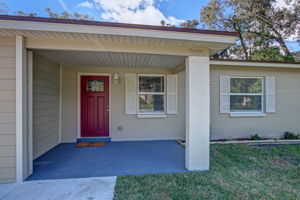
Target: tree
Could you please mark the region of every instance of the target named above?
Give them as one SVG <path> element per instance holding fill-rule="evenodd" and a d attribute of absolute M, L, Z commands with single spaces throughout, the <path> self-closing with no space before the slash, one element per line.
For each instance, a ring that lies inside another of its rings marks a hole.
<path fill-rule="evenodd" d="M 52 18 L 68 19 L 85 20 L 93 20 L 93 17 L 87 14 L 80 14 L 76 12 L 73 13 L 73 14 L 67 11 L 65 11 L 61 13 L 56 13 L 51 10 L 51 8 L 45 8 L 45 10 L 48 16 Z"/>
<path fill-rule="evenodd" d="M 235 47 L 236 48 L 231 48 L 231 52 L 234 51 L 237 53 L 240 52 L 237 56 L 248 60 L 249 54 L 246 45 L 245 38 L 245 34 L 249 27 L 249 20 L 245 16 L 239 15 L 234 14 L 236 13 L 229 13 L 226 8 L 230 7 L 230 3 L 226 0 L 211 0 L 208 5 L 202 8 L 200 14 L 200 20 L 204 25 L 206 27 L 210 29 L 216 30 L 229 31 L 234 31 L 238 33 L 240 44 Z M 220 54 L 225 54 L 225 52 L 228 52 L 228 48 L 226 51 Z M 228 13 L 230 14 L 224 14 Z"/>
<path fill-rule="evenodd" d="M 288 61 L 289 59 L 289 57 L 285 57 L 287 56 L 281 54 L 280 49 L 278 46 L 272 46 L 274 47 L 269 47 L 264 49 L 258 50 L 253 51 L 253 52 L 250 57 L 251 60 L 271 61 Z"/>
<path fill-rule="evenodd" d="M 175 26 L 165 22 L 164 20 L 161 20 L 161 26 L 171 27 L 175 27 Z"/>
<path fill-rule="evenodd" d="M 275 0 L 243 0 L 242 2 L 239 0 L 230 0 L 235 5 L 241 14 L 248 16 L 251 20 L 251 26 L 252 30 L 257 32 L 264 31 L 269 33 L 273 40 L 277 42 L 287 58 L 291 58 L 292 56 L 287 46 L 285 41 L 287 41 L 292 35 L 299 34 L 300 22 L 300 1 L 297 0 L 292 3 L 291 4 L 291 0 L 287 0 L 285 3 L 290 6 L 290 8 L 284 7 L 281 8 L 275 5 L 277 1 Z"/>
<path fill-rule="evenodd" d="M 291 3 L 291 0 L 287 0 L 286 4 L 290 6 L 289 8 L 275 6 L 276 0 L 211 0 L 208 5 L 203 8 L 200 13 L 201 21 L 205 26 L 211 29 L 233 31 L 239 32 L 239 41 L 235 47 L 230 49 L 235 51 L 235 57 L 242 57 L 245 59 L 253 59 L 252 53 L 255 51 L 256 55 L 264 51 L 271 52 L 267 49 L 270 48 L 274 54 L 273 48 L 277 43 L 280 48 L 278 60 L 280 56 L 286 60 L 291 61 L 293 60 L 292 54 L 287 47 L 286 42 L 291 36 L 296 35 L 297 40 L 300 41 L 300 1 L 298 0 Z"/>
<path fill-rule="evenodd" d="M 293 52 L 293 57 L 294 57 L 296 62 L 300 62 L 300 51 L 295 51 L 297 52 Z"/>
<path fill-rule="evenodd" d="M 7 14 L 8 10 L 8 8 L 5 3 L 0 3 L 0 14 Z"/>
<path fill-rule="evenodd" d="M 196 19 L 192 19 L 194 20 L 187 20 L 179 26 L 183 27 L 181 28 L 191 28 L 196 29 L 199 24 L 199 21 Z"/>
<path fill-rule="evenodd" d="M 24 16 L 37 17 L 37 14 L 35 13 L 28 13 L 21 11 L 15 11 L 15 13 L 14 11 L 15 15 L 20 16 Z"/>

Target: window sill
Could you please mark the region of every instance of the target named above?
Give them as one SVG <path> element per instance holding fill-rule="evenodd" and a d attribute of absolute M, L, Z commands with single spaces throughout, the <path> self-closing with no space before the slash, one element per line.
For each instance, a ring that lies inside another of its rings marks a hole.
<path fill-rule="evenodd" d="M 264 113 L 230 113 L 230 117 L 263 117 L 267 115 Z"/>
<path fill-rule="evenodd" d="M 167 117 L 166 114 L 139 114 L 138 113 L 137 118 L 146 118 L 144 119 L 151 118 L 166 118 Z"/>

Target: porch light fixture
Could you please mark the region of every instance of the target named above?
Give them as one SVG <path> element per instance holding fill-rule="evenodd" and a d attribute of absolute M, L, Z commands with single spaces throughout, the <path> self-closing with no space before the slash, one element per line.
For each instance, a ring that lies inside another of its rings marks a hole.
<path fill-rule="evenodd" d="M 114 73 L 113 78 L 112 82 L 113 80 L 113 85 L 118 85 L 119 83 L 119 74 L 118 73 Z"/>

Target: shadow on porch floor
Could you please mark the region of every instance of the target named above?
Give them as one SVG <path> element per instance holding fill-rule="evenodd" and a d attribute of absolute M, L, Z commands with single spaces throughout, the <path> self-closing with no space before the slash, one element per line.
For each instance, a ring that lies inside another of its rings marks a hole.
<path fill-rule="evenodd" d="M 163 173 L 186 172 L 184 157 L 184 148 L 175 141 L 134 141 L 132 142 L 116 142 L 108 143 L 103 147 L 98 147 L 76 148 L 74 143 L 68 143 L 60 144 L 51 150 L 35 160 L 33 165 L 34 169 L 33 174 L 26 180 L 38 180 L 53 179 L 76 178 L 111 176 L 135 175 Z"/>

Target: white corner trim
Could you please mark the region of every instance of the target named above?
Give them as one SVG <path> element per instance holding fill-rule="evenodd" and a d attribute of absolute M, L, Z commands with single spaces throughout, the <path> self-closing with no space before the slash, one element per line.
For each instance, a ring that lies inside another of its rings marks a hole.
<path fill-rule="evenodd" d="M 62 79 L 63 81 L 62 76 L 62 66 L 61 63 L 59 67 L 60 73 L 60 89 L 59 104 L 59 143 L 61 143 L 62 139 L 62 131 L 61 133 L 62 125 Z"/>
<path fill-rule="evenodd" d="M 264 113 L 230 113 L 230 115 L 229 113 L 230 117 L 263 117 L 267 115 Z"/>
<path fill-rule="evenodd" d="M 27 51 L 27 59 L 28 79 L 28 160 L 27 160 L 29 164 L 28 167 L 28 172 L 27 176 L 31 175 L 33 172 L 33 52 L 31 51 Z"/>
<path fill-rule="evenodd" d="M 165 118 L 168 116 L 165 114 L 139 114 L 138 113 L 137 118 L 142 118 L 146 119 L 151 118 Z"/>
<path fill-rule="evenodd" d="M 23 181 L 24 180 L 23 161 L 23 134 L 25 130 L 24 129 L 24 123 L 26 111 L 24 110 L 26 107 L 25 103 L 26 101 L 25 95 L 26 89 L 26 73 L 24 63 L 25 65 L 25 57 L 24 40 L 23 36 L 16 36 L 16 182 L 19 183 Z"/>
<path fill-rule="evenodd" d="M 78 72 L 77 81 L 77 138 L 81 138 L 81 76 L 108 76 L 109 78 L 109 136 L 107 137 L 110 137 L 112 132 L 111 119 L 111 84 L 112 86 L 111 79 L 111 73 L 98 73 L 82 72 Z"/>

